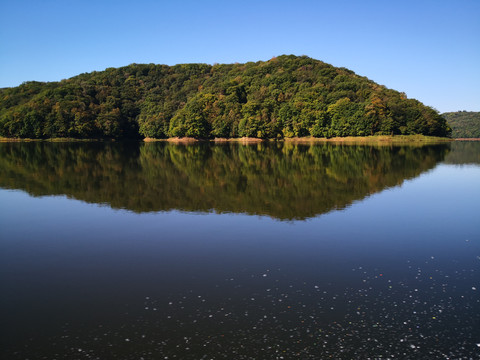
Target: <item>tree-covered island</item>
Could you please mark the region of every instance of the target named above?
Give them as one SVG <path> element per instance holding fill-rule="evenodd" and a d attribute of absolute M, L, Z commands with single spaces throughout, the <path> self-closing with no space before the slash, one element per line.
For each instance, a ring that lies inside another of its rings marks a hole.
<path fill-rule="evenodd" d="M 405 94 L 382 86 L 345 68 L 339 68 L 305 56 L 281 55 L 270 60 L 240 64 L 184 64 L 172 66 L 148 64 L 133 64 L 120 68 L 109 68 L 104 71 L 83 74 L 58 82 L 27 82 L 17 87 L 0 89 L 0 136 L 10 138 L 101 138 L 124 139 L 191 137 L 203 139 L 249 137 L 265 138 L 314 137 L 330 137 L 419 134 L 443 137 L 451 135 L 451 130 L 445 119 L 435 110 L 414 99 L 408 99 Z"/>

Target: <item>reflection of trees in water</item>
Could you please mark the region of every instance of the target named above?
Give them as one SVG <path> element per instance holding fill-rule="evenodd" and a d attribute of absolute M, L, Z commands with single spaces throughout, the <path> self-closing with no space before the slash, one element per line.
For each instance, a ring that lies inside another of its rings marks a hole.
<path fill-rule="evenodd" d="M 464 165 L 469 164 L 480 164 L 480 141 L 456 141 L 451 144 L 451 150 L 448 154 L 445 159 L 445 163 L 450 164 Z"/>
<path fill-rule="evenodd" d="M 236 212 L 265 215 L 281 219 L 302 219 L 345 207 L 357 200 L 388 187 L 397 185 L 435 166 L 448 152 L 448 145 L 417 147 L 393 147 L 347 146 L 326 144 L 309 146 L 279 143 L 265 143 L 252 145 L 224 144 L 177 145 L 161 143 L 1 143 L 0 148 L 0 186 L 13 189 L 22 189 L 33 195 L 63 194 L 83 201 L 107 204 L 115 208 L 123 208 L 139 212 L 170 210 Z"/>

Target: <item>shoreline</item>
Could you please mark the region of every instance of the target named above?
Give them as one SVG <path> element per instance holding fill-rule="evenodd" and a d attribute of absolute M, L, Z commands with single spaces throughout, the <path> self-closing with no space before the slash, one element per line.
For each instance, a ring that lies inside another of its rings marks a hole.
<path fill-rule="evenodd" d="M 199 139 L 191 137 L 175 137 L 162 139 L 148 138 L 143 139 L 144 142 L 159 142 L 182 143 L 194 143 L 203 142 L 226 143 L 230 142 L 245 143 L 259 143 L 267 141 L 271 141 L 268 139 L 264 139 L 247 137 L 237 138 L 225 138 L 203 139 Z"/>
<path fill-rule="evenodd" d="M 227 138 L 199 139 L 191 137 L 176 137 L 161 139 L 149 138 L 129 140 L 129 139 L 122 140 L 112 139 L 87 139 L 65 138 L 38 139 L 22 138 L 6 138 L 0 137 L 0 142 L 110 142 L 121 141 L 160 142 L 165 142 L 177 144 L 191 144 L 203 142 L 222 143 L 256 144 L 266 142 L 281 142 L 297 144 L 314 144 L 323 143 L 346 144 L 366 144 L 381 145 L 404 144 L 423 144 L 446 143 L 456 141 L 480 141 L 480 138 L 447 138 L 418 135 L 380 135 L 378 136 L 354 137 L 355 136 L 327 138 L 303 137 L 297 137 L 278 139 L 265 139 L 249 137 L 235 138 Z"/>
<path fill-rule="evenodd" d="M 376 136 L 357 137 L 351 136 L 346 137 L 322 138 L 307 137 L 297 138 L 286 138 L 284 142 L 301 143 L 331 143 L 338 144 L 379 145 L 406 144 L 404 145 L 413 144 L 424 144 L 447 143 L 452 141 L 455 139 L 420 135 L 380 135 Z"/>
<path fill-rule="evenodd" d="M 327 138 L 303 137 L 297 137 L 277 139 L 265 139 L 248 137 L 236 138 L 226 138 L 200 139 L 189 137 L 176 137 L 163 139 L 145 138 L 143 142 L 166 142 L 180 144 L 188 144 L 202 142 L 225 143 L 256 144 L 266 142 L 280 142 L 296 144 L 308 144 L 331 143 L 335 144 L 360 145 L 389 145 L 396 144 L 400 145 L 417 144 L 427 144 L 446 143 L 458 140 L 463 141 L 468 139 L 457 139 L 418 135 L 377 135 L 379 136 L 353 137 L 355 136 Z"/>
<path fill-rule="evenodd" d="M 114 142 L 118 140 L 114 139 L 88 139 L 68 138 L 51 138 L 43 139 L 21 138 L 8 138 L 0 137 L 0 142 Z"/>

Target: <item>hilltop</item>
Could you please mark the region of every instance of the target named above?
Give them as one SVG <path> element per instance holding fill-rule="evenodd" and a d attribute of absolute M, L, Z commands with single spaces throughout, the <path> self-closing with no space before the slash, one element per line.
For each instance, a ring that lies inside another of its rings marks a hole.
<path fill-rule="evenodd" d="M 408 99 L 405 94 L 382 86 L 345 68 L 339 68 L 305 56 L 283 55 L 270 60 L 240 64 L 184 64 L 172 66 L 148 64 L 134 64 L 119 68 L 109 68 L 104 71 L 83 74 L 58 82 L 27 82 L 17 87 L 0 89 L 0 136 L 26 138 L 51 138 L 58 137 L 81 138 L 165 138 L 169 137 L 222 138 L 248 137 L 275 138 L 312 136 L 317 137 L 329 137 L 419 134 L 446 137 L 451 131 L 446 121 L 438 112 L 414 99 Z"/>

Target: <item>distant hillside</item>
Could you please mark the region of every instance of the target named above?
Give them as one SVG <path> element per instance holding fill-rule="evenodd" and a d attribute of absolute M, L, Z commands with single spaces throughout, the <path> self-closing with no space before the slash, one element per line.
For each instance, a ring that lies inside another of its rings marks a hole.
<path fill-rule="evenodd" d="M 345 68 L 337 68 L 312 58 L 283 55 L 265 62 L 215 65 L 200 64 L 164 65 L 132 65 L 84 74 L 59 82 L 28 82 L 14 88 L 0 89 L 0 136 L 30 138 L 70 137 L 77 138 L 126 138 L 186 136 L 200 138 L 227 137 L 242 137 L 277 138 L 303 136 L 328 137 L 341 136 L 363 136 L 379 134 L 418 134 L 440 136 L 449 136 L 450 130 L 445 119 L 434 110 L 413 99 L 407 99 L 406 95 L 380 85 Z"/>
<path fill-rule="evenodd" d="M 448 112 L 441 115 L 446 118 L 449 124 L 452 129 L 452 137 L 457 138 L 480 138 L 480 112 L 456 111 L 458 112 Z"/>

